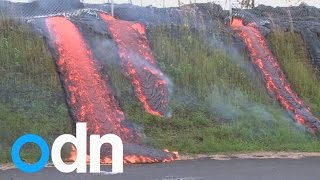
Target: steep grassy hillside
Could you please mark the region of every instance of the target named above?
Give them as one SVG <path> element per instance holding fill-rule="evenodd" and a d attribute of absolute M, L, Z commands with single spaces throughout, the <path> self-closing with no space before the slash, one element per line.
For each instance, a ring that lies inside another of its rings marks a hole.
<path fill-rule="evenodd" d="M 58 136 L 62 134 L 71 132 L 72 123 L 69 116 L 67 107 L 65 103 L 64 96 L 52 58 L 42 38 L 36 35 L 32 32 L 30 27 L 9 19 L 0 18 L 0 111 L 0 162 L 7 161 L 11 161 L 9 154 L 12 143 L 19 137 L 25 134 L 30 133 L 38 134 L 43 137 L 50 143 Z M 22 151 L 24 159 L 33 159 L 39 155 L 36 153 L 27 153 L 30 151 L 35 151 L 35 147 L 29 146 Z"/>
<path fill-rule="evenodd" d="M 151 28 L 148 35 L 156 58 L 161 68 L 171 79 L 173 86 L 173 94 L 171 98 L 172 117 L 168 119 L 159 118 L 146 114 L 134 96 L 129 81 L 121 74 L 119 66 L 113 65 L 105 65 L 104 70 L 110 77 L 114 88 L 128 118 L 139 125 L 146 136 L 146 142 L 158 148 L 166 148 L 184 153 L 201 153 L 268 150 L 273 151 L 320 151 L 320 145 L 317 140 L 295 127 L 284 111 L 274 102 L 269 97 L 258 76 L 243 52 L 237 52 L 230 47 L 226 47 L 218 43 L 214 36 L 208 36 L 201 32 L 194 33 L 187 27 L 164 26 Z M 41 135 L 50 142 L 58 135 L 72 132 L 72 125 L 65 102 L 63 92 L 55 68 L 54 63 L 42 39 L 33 33 L 30 28 L 20 23 L 1 18 L 0 23 L 0 88 L 0 161 L 10 161 L 9 152 L 12 142 L 18 137 L 26 133 L 33 133 Z M 270 38 L 272 47 L 284 68 L 289 80 L 297 91 L 316 111 L 318 101 L 311 98 L 318 97 L 317 79 L 307 61 L 305 49 L 302 45 L 301 39 L 297 39 L 293 36 L 285 34 L 273 34 Z M 24 158 L 29 161 L 33 161 L 38 156 L 36 149 L 32 146 L 23 150 Z M 294 63 L 290 66 L 301 70 L 291 72 L 290 67 L 287 63 Z M 304 62 L 306 69 L 300 67 L 300 58 Z M 306 86 L 314 87 L 312 91 L 308 90 Z M 36 153 L 27 153 L 31 151 Z"/>
<path fill-rule="evenodd" d="M 121 100 L 125 106 L 125 111 L 129 118 L 142 126 L 150 144 L 157 147 L 177 150 L 183 153 L 199 153 L 270 150 L 283 151 L 318 151 L 319 143 L 307 134 L 297 129 L 284 111 L 275 102 L 271 101 L 259 79 L 246 57 L 242 57 L 243 52 L 237 53 L 231 48 L 232 53 L 225 51 L 230 47 L 222 47 L 216 44 L 213 37 L 204 36 L 204 32 L 194 33 L 187 27 L 153 27 L 148 34 L 156 57 L 162 69 L 171 79 L 174 85 L 171 103 L 173 110 L 173 116 L 169 119 L 160 119 L 144 113 L 134 99 L 128 100 L 128 95 L 132 94 L 129 83 L 118 71 L 114 71 L 117 67 L 105 68 L 109 73 L 118 92 L 126 98 Z"/>
<path fill-rule="evenodd" d="M 282 68 L 293 88 L 302 98 L 310 107 L 313 113 L 318 117 L 320 117 L 320 78 L 319 73 L 312 65 L 301 36 L 299 34 L 295 33 L 275 31 L 274 33 L 270 34 L 268 38 L 270 42 L 272 49 L 274 53 L 278 59 Z"/>

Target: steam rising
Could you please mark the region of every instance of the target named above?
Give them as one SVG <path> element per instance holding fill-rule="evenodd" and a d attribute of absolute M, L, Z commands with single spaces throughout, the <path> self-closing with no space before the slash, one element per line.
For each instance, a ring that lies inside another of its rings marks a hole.
<path fill-rule="evenodd" d="M 275 119 L 270 109 L 264 105 L 253 101 L 247 95 L 242 93 L 240 89 L 229 89 L 225 87 L 221 86 L 215 86 L 211 88 L 211 93 L 209 96 L 210 108 L 212 113 L 226 120 L 232 121 L 241 117 L 256 119 L 262 119 L 266 121 L 274 121 Z M 284 114 L 283 112 L 283 116 L 287 116 Z"/>

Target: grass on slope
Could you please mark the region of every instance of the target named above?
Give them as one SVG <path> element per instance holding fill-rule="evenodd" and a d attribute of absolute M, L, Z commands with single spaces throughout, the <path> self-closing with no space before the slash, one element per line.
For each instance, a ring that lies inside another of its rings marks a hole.
<path fill-rule="evenodd" d="M 207 39 L 214 38 L 205 36 L 201 33 L 192 33 L 188 27 L 169 27 L 155 27 L 150 29 L 149 38 L 156 57 L 162 70 L 171 78 L 174 88 L 171 103 L 173 114 L 172 118 L 163 119 L 148 115 L 141 108 L 134 98 L 119 98 L 124 105 L 124 109 L 129 119 L 141 125 L 149 143 L 157 148 L 167 148 L 185 153 L 202 153 L 248 151 L 319 151 L 319 142 L 302 131 L 298 130 L 282 109 L 269 98 L 259 79 L 252 70 L 248 61 L 240 55 L 230 56 L 230 52 L 226 52 L 223 48 L 216 47 Z M 118 93 L 124 95 L 131 95 L 130 83 L 115 69 L 118 67 L 110 67 L 106 69 Z"/>
<path fill-rule="evenodd" d="M 315 70 L 312 66 L 310 59 L 307 53 L 306 48 L 300 35 L 296 33 L 291 33 L 289 32 L 285 33 L 280 31 L 276 31 L 268 37 L 270 42 L 272 49 L 289 81 L 292 87 L 300 96 L 311 108 L 312 112 L 318 117 L 320 117 L 320 79 L 319 72 Z"/>
<path fill-rule="evenodd" d="M 59 135 L 71 132 L 72 127 L 67 107 L 65 103 L 64 96 L 56 71 L 54 63 L 48 50 L 42 38 L 34 34 L 29 27 L 18 22 L 0 17 L 0 110 L 0 162 L 4 162 L 11 161 L 10 154 L 10 149 L 13 142 L 19 137 L 25 134 L 31 133 L 40 135 L 50 144 Z M 33 160 L 38 157 L 37 148 L 31 145 L 23 149 L 22 154 L 22 158 L 28 160 Z"/>
<path fill-rule="evenodd" d="M 109 75 L 118 97 L 128 118 L 140 125 L 147 137 L 146 142 L 158 148 L 167 148 L 185 153 L 202 153 L 269 150 L 274 151 L 319 151 L 320 147 L 318 141 L 295 127 L 282 109 L 268 97 L 264 88 L 249 62 L 246 58 L 234 52 L 234 48 L 227 52 L 228 47 L 217 46 L 213 37 L 204 36 L 204 33 L 192 33 L 188 27 L 151 27 L 149 34 L 150 41 L 156 58 L 161 68 L 170 78 L 174 86 L 171 104 L 173 118 L 164 119 L 148 115 L 134 97 L 130 83 L 121 73 L 119 67 L 114 64 L 105 65 L 104 70 Z M 11 144 L 16 138 L 26 133 L 33 133 L 41 135 L 50 142 L 57 136 L 72 131 L 70 120 L 53 61 L 42 39 L 34 34 L 27 26 L 5 19 L 0 19 L 0 26 L 0 87 L 0 161 L 10 161 L 9 153 Z M 33 162 L 38 155 L 36 148 L 31 146 L 22 152 L 23 158 Z M 297 53 L 292 48 L 289 53 Z M 281 49 L 285 46 L 277 46 Z M 307 93 L 302 95 L 308 97 Z M 287 48 L 281 51 L 286 52 Z"/>

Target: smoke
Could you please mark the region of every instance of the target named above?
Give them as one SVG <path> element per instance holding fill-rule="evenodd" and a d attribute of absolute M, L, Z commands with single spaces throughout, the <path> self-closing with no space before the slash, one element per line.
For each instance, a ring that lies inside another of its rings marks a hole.
<path fill-rule="evenodd" d="M 235 64 L 239 67 L 246 73 L 248 78 L 250 78 L 257 88 L 263 89 L 263 84 L 260 76 L 253 64 L 250 61 L 249 53 L 248 52 L 246 47 L 242 41 L 236 38 L 232 32 L 233 31 L 227 32 L 221 32 L 221 29 L 218 26 L 214 27 L 213 32 L 209 34 L 208 38 L 206 40 L 209 45 L 214 49 L 217 51 L 222 52 L 227 56 L 230 61 Z"/>
<path fill-rule="evenodd" d="M 90 45 L 91 48 L 96 58 L 102 66 L 103 65 L 115 67 L 118 67 L 116 68 L 120 69 L 120 61 L 118 53 L 117 54 L 118 49 L 116 43 L 106 35 L 100 35 L 96 33 L 86 33 L 86 39 L 89 41 Z"/>
<path fill-rule="evenodd" d="M 170 115 L 168 108 L 169 98 L 170 92 L 168 84 L 168 78 L 160 71 L 154 58 L 147 38 L 145 26 L 140 23 L 127 21 L 119 20 L 105 13 L 99 13 L 101 19 L 105 22 L 111 37 L 117 43 L 119 56 L 120 56 L 121 66 L 129 79 L 131 80 L 136 96 L 143 106 L 146 111 L 151 114 L 163 117 Z"/>
<path fill-rule="evenodd" d="M 264 104 L 255 100 L 249 95 L 239 88 L 234 87 L 230 88 L 222 83 L 217 83 L 211 87 L 210 92 L 208 96 L 209 102 L 209 107 L 210 113 L 223 119 L 227 121 L 231 121 L 244 118 L 256 119 L 260 119 L 266 121 L 275 121 L 274 111 L 271 107 Z M 237 39 L 233 38 L 229 41 L 226 36 L 222 36 L 219 32 L 214 32 L 208 40 L 209 45 L 213 48 L 224 53 L 228 56 L 230 61 L 235 64 L 243 70 L 247 75 L 246 77 L 250 79 L 252 84 L 261 91 L 265 91 L 261 75 L 257 71 L 251 62 L 247 51 L 245 46 L 242 42 Z M 279 114 L 284 118 L 288 118 L 288 115 L 283 111 L 279 110 L 278 114 Z M 233 37 L 233 35 L 229 33 L 229 37 Z"/>
<path fill-rule="evenodd" d="M 270 108 L 260 103 L 251 100 L 249 96 L 243 93 L 242 93 L 240 89 L 232 89 L 222 86 L 213 86 L 211 92 L 209 96 L 210 111 L 212 114 L 217 115 L 222 118 L 229 121 L 234 120 L 241 118 L 245 118 L 260 119 L 267 121 L 274 121 L 275 119 L 272 112 Z"/>

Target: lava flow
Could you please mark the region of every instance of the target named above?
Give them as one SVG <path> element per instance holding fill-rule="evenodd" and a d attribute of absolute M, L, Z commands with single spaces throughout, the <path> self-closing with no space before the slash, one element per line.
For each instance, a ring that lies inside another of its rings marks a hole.
<path fill-rule="evenodd" d="M 154 115 L 162 116 L 167 116 L 171 113 L 168 110 L 169 86 L 168 80 L 158 68 L 151 51 L 146 35 L 146 30 L 144 26 L 137 22 L 130 22 L 116 19 L 109 15 L 104 13 L 100 13 L 101 17 L 106 24 L 109 31 L 113 39 L 118 43 L 119 53 L 121 60 L 121 64 L 124 70 L 130 79 L 135 90 L 135 94 L 147 112 Z"/>
<path fill-rule="evenodd" d="M 125 116 L 118 104 L 111 89 L 107 84 L 108 78 L 100 73 L 100 67 L 94 58 L 91 51 L 83 39 L 81 34 L 76 26 L 65 17 L 51 17 L 46 19 L 46 25 L 50 35 L 49 39 L 53 42 L 55 48 L 59 56 L 56 62 L 67 96 L 68 105 L 70 106 L 74 119 L 79 122 L 87 122 L 87 135 L 96 134 L 103 135 L 112 133 L 120 136 L 124 143 L 124 163 L 141 163 L 166 162 L 175 159 L 171 153 L 155 150 L 141 145 L 141 137 L 134 129 L 125 118 Z M 102 157 L 101 161 L 104 163 L 111 163 L 111 154 L 109 146 L 105 145 L 102 148 Z M 75 149 L 71 154 L 70 160 L 77 158 Z"/>
<path fill-rule="evenodd" d="M 237 35 L 244 41 L 249 51 L 252 60 L 254 64 L 260 72 L 262 76 L 266 82 L 266 86 L 270 95 L 279 101 L 280 103 L 289 113 L 294 118 L 297 123 L 305 127 L 310 133 L 316 134 L 319 132 L 320 124 L 319 120 L 311 113 L 309 107 L 307 107 L 292 89 L 286 79 L 284 74 L 281 69 L 276 59 L 269 48 L 265 39 L 258 29 L 256 28 L 256 24 L 252 23 L 245 26 L 242 19 L 237 17 L 233 19 L 231 24 L 231 28 L 236 31 Z"/>

